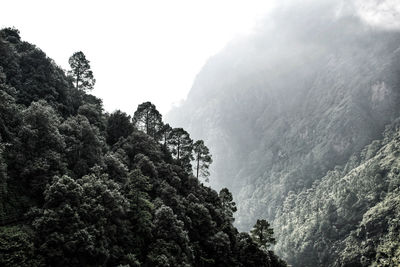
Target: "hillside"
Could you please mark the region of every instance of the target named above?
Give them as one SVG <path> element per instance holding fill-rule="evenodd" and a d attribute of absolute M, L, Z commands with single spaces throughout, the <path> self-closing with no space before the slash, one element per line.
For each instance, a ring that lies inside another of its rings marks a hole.
<path fill-rule="evenodd" d="M 330 171 L 322 178 L 314 183 L 311 188 L 303 191 L 298 195 L 290 192 L 283 205 L 278 211 L 276 224 L 280 225 L 277 236 L 281 241 L 276 248 L 290 262 L 295 262 L 302 266 L 332 265 L 339 266 L 397 266 L 400 262 L 400 244 L 398 239 L 400 228 L 399 219 L 400 213 L 399 206 L 400 196 L 399 191 L 400 143 L 399 120 L 386 129 L 383 140 L 376 140 L 367 146 L 358 154 L 353 155 L 347 163 Z"/>
<path fill-rule="evenodd" d="M 67 74 L 37 47 L 21 39 L 18 30 L 11 28 L 0 29 L 0 252 L 0 266 L 287 266 L 272 251 L 263 247 L 248 233 L 240 233 L 233 225 L 233 213 L 236 209 L 230 192 L 226 189 L 219 193 L 202 184 L 174 153 L 155 136 L 139 129 L 130 116 L 120 111 L 109 114 L 104 111 L 101 100 L 89 94 L 83 83 L 73 83 L 73 74 Z M 82 58 L 83 52 L 74 53 Z"/>
<path fill-rule="evenodd" d="M 366 145 L 383 138 L 384 128 L 399 116 L 400 68 L 400 34 L 396 31 L 390 31 L 366 25 L 356 16 L 346 13 L 338 15 L 336 7 L 330 0 L 311 5 L 296 5 L 278 10 L 258 28 L 257 32 L 245 38 L 235 40 L 222 51 L 210 59 L 198 75 L 185 102 L 167 115 L 169 121 L 190 131 L 194 137 L 206 140 L 215 158 L 210 181 L 214 188 L 227 187 L 233 191 L 238 207 L 235 223 L 240 230 L 249 230 L 256 219 L 262 217 L 272 221 L 279 234 L 277 247 L 280 254 L 296 266 L 309 266 L 333 264 L 336 255 L 345 253 L 339 249 L 335 255 L 304 237 L 298 245 L 293 244 L 297 238 L 291 227 L 288 231 L 285 219 L 292 216 L 281 210 L 289 199 L 300 204 L 305 194 L 314 201 L 321 195 L 307 195 L 309 191 L 339 166 L 351 165 L 352 155 L 358 155 Z M 350 234 L 361 222 L 368 209 L 382 201 L 395 202 L 381 198 L 363 209 L 350 208 L 357 216 L 341 225 L 344 229 L 332 242 L 350 240 Z M 305 220 L 299 222 L 298 213 L 294 213 L 295 227 L 308 228 L 312 222 Z M 315 211 L 307 208 L 307 216 L 315 216 Z M 330 246 L 329 239 L 322 238 L 325 243 L 322 247 Z M 298 235 L 316 235 L 312 230 Z M 375 188 L 377 194 L 381 193 L 382 188 Z M 359 193 L 358 198 L 369 198 Z M 382 233 L 375 233 L 378 240 Z M 353 255 L 360 253 L 353 248 Z"/>

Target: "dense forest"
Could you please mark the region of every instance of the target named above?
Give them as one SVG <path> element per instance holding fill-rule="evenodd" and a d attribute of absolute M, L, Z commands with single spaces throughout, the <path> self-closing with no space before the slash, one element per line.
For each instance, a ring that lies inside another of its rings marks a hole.
<path fill-rule="evenodd" d="M 277 233 L 276 253 L 294 266 L 398 266 L 400 261 L 399 213 L 398 130 L 400 111 L 400 31 L 371 26 L 357 16 L 357 12 L 339 1 L 297 1 L 280 7 L 260 24 L 254 33 L 233 41 L 207 62 L 197 77 L 186 101 L 166 116 L 170 122 L 186 129 L 196 138 L 204 140 L 214 153 L 210 182 L 214 188 L 230 187 L 238 208 L 235 224 L 242 231 L 250 230 L 258 218 L 267 218 Z M 181 114 L 193 114 L 190 118 Z"/>
<path fill-rule="evenodd" d="M 67 72 L 63 70 L 41 50 L 34 45 L 22 40 L 18 31 L 13 28 L 4 28 L 0 33 L 0 266 L 263 266 L 287 266 L 270 248 L 276 243 L 273 230 L 267 220 L 259 219 L 250 233 L 239 232 L 233 225 L 236 206 L 231 193 L 225 187 L 218 193 L 200 181 L 209 177 L 208 169 L 212 161 L 210 151 L 202 140 L 193 141 L 188 132 L 181 128 L 174 128 L 162 121 L 162 117 L 153 104 L 146 102 L 138 106 L 132 117 L 118 110 L 110 114 L 103 110 L 102 101 L 89 93 L 95 86 L 95 80 L 88 61 L 82 52 L 75 53 L 70 59 L 71 70 Z"/>

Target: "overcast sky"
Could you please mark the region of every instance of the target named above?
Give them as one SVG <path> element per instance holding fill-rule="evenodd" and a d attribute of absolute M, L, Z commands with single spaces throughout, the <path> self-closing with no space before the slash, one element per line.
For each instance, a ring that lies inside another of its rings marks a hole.
<path fill-rule="evenodd" d="M 82 50 L 90 61 L 97 82 L 93 94 L 103 99 L 105 109 L 110 112 L 118 108 L 132 115 L 139 102 L 150 101 L 154 103 L 164 115 L 172 106 L 185 98 L 196 75 L 208 58 L 222 49 L 229 40 L 243 34 L 249 33 L 259 19 L 270 10 L 272 1 L 254 0 L 239 1 L 231 0 L 208 0 L 194 1 L 186 0 L 134 1 L 130 0 L 102 1 L 31 1 L 6 0 L 1 3 L 0 27 L 14 26 L 20 30 L 22 39 L 35 44 L 64 69 L 68 69 L 68 58 L 76 51 Z"/>
<path fill-rule="evenodd" d="M 23 39 L 38 46 L 65 69 L 68 69 L 68 58 L 76 51 L 83 51 L 90 61 L 97 82 L 93 93 L 103 99 L 105 109 L 111 112 L 118 108 L 132 115 L 139 102 L 152 101 L 163 114 L 186 97 L 196 75 L 209 57 L 217 53 L 232 39 L 250 33 L 258 21 L 271 11 L 275 3 L 282 5 L 295 1 L 302 3 L 322 0 L 158 0 L 144 0 L 140 1 L 128 0 L 101 1 L 89 0 L 84 1 L 72 0 L 64 1 L 44 0 L 2 0 L 1 7 L 0 27 L 14 26 L 20 30 Z M 348 5 L 353 2 L 359 15 L 373 24 L 379 25 L 383 23 L 387 28 L 400 28 L 400 0 L 324 0 L 342 2 Z"/>

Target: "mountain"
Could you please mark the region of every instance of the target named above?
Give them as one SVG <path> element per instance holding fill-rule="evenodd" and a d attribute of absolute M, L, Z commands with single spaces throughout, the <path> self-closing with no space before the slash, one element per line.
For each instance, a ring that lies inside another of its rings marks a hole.
<path fill-rule="evenodd" d="M 304 203 L 330 199 L 328 195 L 341 196 L 334 186 L 321 185 L 335 170 L 346 169 L 336 180 L 331 180 L 330 185 L 343 180 L 353 182 L 353 176 L 346 176 L 355 157 L 360 154 L 367 145 L 383 142 L 385 127 L 392 124 L 399 116 L 400 70 L 400 32 L 369 26 L 354 13 L 332 1 L 309 1 L 304 4 L 283 5 L 274 12 L 258 27 L 256 32 L 244 38 L 232 41 L 223 51 L 209 59 L 196 78 L 186 101 L 167 115 L 168 120 L 175 125 L 182 126 L 197 138 L 204 139 L 213 154 L 214 164 L 212 169 L 211 184 L 214 188 L 227 187 L 232 190 L 238 205 L 236 224 L 240 230 L 249 230 L 258 218 L 265 218 L 272 222 L 278 234 L 277 247 L 280 255 L 296 266 L 335 265 L 335 255 L 362 254 L 353 247 L 351 253 L 343 247 L 325 249 L 339 240 L 342 245 L 350 240 L 356 229 L 381 212 L 379 205 L 386 203 L 396 203 L 395 193 L 381 187 L 373 188 L 374 194 L 383 195 L 362 207 L 351 206 L 347 212 L 356 214 L 334 227 L 343 227 L 331 240 L 326 235 L 321 237 L 324 246 L 309 237 L 318 233 L 307 218 L 318 214 Z M 372 191 L 361 188 L 355 194 L 358 199 L 352 201 L 364 203 Z M 376 244 L 369 249 L 369 257 L 375 258 L 378 249 Z M 360 256 L 355 262 L 366 265 L 370 260 Z M 302 221 L 299 211 L 307 207 L 307 215 Z M 381 240 L 384 235 L 380 232 L 374 232 L 372 237 Z M 291 229 L 287 226 L 289 218 L 296 221 Z M 293 238 L 295 227 L 302 239 Z M 388 176 L 380 174 L 383 183 L 387 183 Z M 323 190 L 324 194 L 310 193 L 310 190 Z M 339 208 L 345 202 L 339 201 L 334 207 Z M 376 173 L 368 165 L 366 172 Z M 321 218 L 314 218 L 319 228 Z M 333 222 L 328 220 L 328 228 L 333 227 Z M 384 231 L 388 231 L 389 224 L 384 224 Z M 295 240 L 302 240 L 295 246 Z"/>
<path fill-rule="evenodd" d="M 19 31 L 13 28 L 0 29 L 0 252 L 0 266 L 269 266 L 287 266 L 284 262 L 249 233 L 241 233 L 233 226 L 235 205 L 230 192 L 226 188 L 219 193 L 199 182 L 179 158 L 175 159 L 168 148 L 155 137 L 140 130 L 130 116 L 120 111 L 109 114 L 103 110 L 102 101 L 82 89 L 87 81 L 79 85 L 78 76 L 68 75 L 38 47 L 20 39 Z M 86 65 L 83 71 L 90 70 L 90 65 L 81 51 L 75 59 L 78 66 Z"/>

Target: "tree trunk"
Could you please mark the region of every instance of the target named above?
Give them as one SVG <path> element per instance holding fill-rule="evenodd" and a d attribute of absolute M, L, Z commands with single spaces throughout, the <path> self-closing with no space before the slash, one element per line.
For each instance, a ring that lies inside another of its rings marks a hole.
<path fill-rule="evenodd" d="M 199 165 L 200 157 L 200 153 L 198 153 L 197 158 L 197 180 L 199 177 Z"/>

